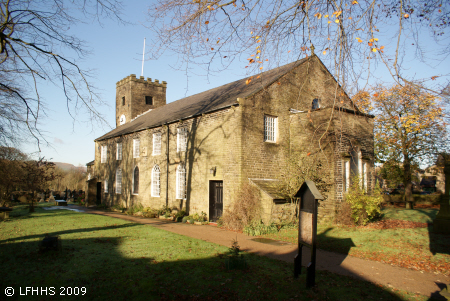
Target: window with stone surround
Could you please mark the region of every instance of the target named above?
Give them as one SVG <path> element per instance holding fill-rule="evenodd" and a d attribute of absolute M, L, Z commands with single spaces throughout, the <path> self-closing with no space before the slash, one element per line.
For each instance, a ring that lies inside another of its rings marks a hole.
<path fill-rule="evenodd" d="M 137 165 L 134 169 L 133 174 L 133 186 L 132 184 L 133 190 L 133 194 L 138 194 L 139 192 L 139 169 Z"/>
<path fill-rule="evenodd" d="M 108 181 L 106 180 L 104 180 L 104 193 L 108 193 Z"/>
<path fill-rule="evenodd" d="M 158 165 L 155 165 L 152 171 L 152 177 L 151 196 L 154 197 L 160 197 L 160 169 Z"/>
<path fill-rule="evenodd" d="M 125 96 L 123 96 L 122 99 L 122 106 L 125 106 Z"/>
<path fill-rule="evenodd" d="M 153 97 L 151 96 L 145 96 L 145 103 L 148 105 L 153 105 Z"/>
<path fill-rule="evenodd" d="M 138 139 L 133 139 L 133 158 L 139 158 L 140 154 L 140 140 Z"/>
<path fill-rule="evenodd" d="M 116 171 L 116 181 L 115 190 L 116 194 L 121 194 L 122 186 L 122 170 L 119 166 Z"/>
<path fill-rule="evenodd" d="M 177 168 L 176 175 L 176 199 L 186 199 L 186 172 L 184 164 L 180 163 Z"/>
<path fill-rule="evenodd" d="M 159 132 L 157 133 L 153 133 L 153 151 L 152 155 L 154 156 L 162 154 L 161 153 L 161 133 Z"/>
<path fill-rule="evenodd" d="M 107 146 L 101 146 L 101 163 L 106 163 L 107 161 Z"/>
<path fill-rule="evenodd" d="M 178 128 L 177 131 L 177 152 L 179 152 L 186 151 L 187 141 L 187 132 L 188 134 L 187 128 L 183 127 L 184 128 Z"/>
<path fill-rule="evenodd" d="M 276 142 L 277 128 L 277 117 L 266 115 L 264 115 L 264 141 L 269 142 Z"/>
<path fill-rule="evenodd" d="M 122 160 L 122 143 L 117 143 L 116 146 L 116 160 Z"/>
<path fill-rule="evenodd" d="M 362 168 L 362 181 L 363 187 L 366 192 L 368 191 L 368 163 L 364 162 L 363 161 Z"/>
<path fill-rule="evenodd" d="M 344 160 L 343 163 L 343 190 L 344 192 L 348 192 L 350 185 L 350 160 Z"/>

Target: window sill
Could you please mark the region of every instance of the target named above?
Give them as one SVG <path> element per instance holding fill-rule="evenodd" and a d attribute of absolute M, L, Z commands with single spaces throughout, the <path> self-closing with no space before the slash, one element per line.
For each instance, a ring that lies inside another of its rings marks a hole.
<path fill-rule="evenodd" d="M 272 144 L 278 144 L 276 143 L 278 142 L 274 141 L 265 140 L 264 142 Z"/>

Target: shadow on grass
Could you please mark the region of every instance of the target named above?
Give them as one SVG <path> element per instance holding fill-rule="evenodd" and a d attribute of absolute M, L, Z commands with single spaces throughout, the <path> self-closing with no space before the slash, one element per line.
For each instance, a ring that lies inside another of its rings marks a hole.
<path fill-rule="evenodd" d="M 440 254 L 445 254 L 450 255 L 450 235 L 444 234 L 434 233 L 433 230 L 433 226 L 432 224 L 428 224 L 429 246 L 430 251 L 433 255 Z"/>
<path fill-rule="evenodd" d="M 341 263 L 349 253 L 350 249 L 356 246 L 351 238 L 337 238 L 328 236 L 327 233 L 334 229 L 332 228 L 334 227 L 330 227 L 321 233 L 317 235 L 318 244 L 318 248 L 321 248 L 330 250 L 334 250 L 344 255 L 342 260 Z"/>
<path fill-rule="evenodd" d="M 248 254 L 244 255 L 249 263 L 249 270 L 226 270 L 224 255 L 206 256 L 201 254 L 201 249 L 189 259 L 178 260 L 174 254 L 164 261 L 151 256 L 133 257 L 133 247 L 123 245 L 123 241 L 116 237 L 101 237 L 85 239 L 62 240 L 62 251 L 52 251 L 44 253 L 37 252 L 37 242 L 8 243 L 3 245 L 2 251 L 7 255 L 3 258 L 2 269 L 9 272 L 2 279 L 4 286 L 0 292 L 3 296 L 5 287 L 13 287 L 16 295 L 7 300 L 18 300 L 18 293 L 25 293 L 24 287 L 54 287 L 55 296 L 49 296 L 50 291 L 46 291 L 47 296 L 33 296 L 33 300 L 47 300 L 60 299 L 63 292 L 73 294 L 65 299 L 79 299 L 84 290 L 83 300 L 286 300 L 290 299 L 301 300 L 323 299 L 340 300 L 360 300 L 372 296 L 386 300 L 402 300 L 374 284 L 318 270 L 316 281 L 317 286 L 309 291 L 305 287 L 305 275 L 297 279 L 293 278 L 292 264 Z M 188 253 L 186 247 L 180 246 L 180 251 Z M 87 289 L 79 290 L 74 287 Z"/>
<path fill-rule="evenodd" d="M 31 235 L 16 237 L 11 239 L 0 240 L 0 243 L 11 242 L 17 241 L 34 239 L 39 238 L 37 239 L 42 238 L 47 234 L 50 236 L 59 236 L 65 234 L 82 233 L 86 233 L 94 231 L 98 231 L 116 229 L 126 228 L 139 226 L 139 224 L 133 223 L 126 223 L 128 224 L 118 225 L 114 225 L 102 227 L 92 227 L 88 228 L 74 229 L 58 231 L 51 232 L 49 231 L 42 234 Z"/>

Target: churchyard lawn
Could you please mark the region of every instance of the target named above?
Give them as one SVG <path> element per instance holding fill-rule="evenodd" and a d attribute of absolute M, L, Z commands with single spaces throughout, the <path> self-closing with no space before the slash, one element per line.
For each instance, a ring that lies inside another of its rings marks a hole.
<path fill-rule="evenodd" d="M 47 300 L 53 291 L 59 298 L 59 293 L 72 294 L 64 299 L 79 300 L 84 291 L 83 300 L 266 300 L 416 300 L 426 300 L 427 298 L 343 276 L 321 271 L 317 271 L 317 287 L 311 290 L 305 289 L 305 275 L 293 279 L 293 264 L 245 253 L 249 268 L 245 270 L 227 270 L 225 263 L 229 248 L 165 231 L 148 226 L 109 217 L 62 210 L 45 211 L 40 203 L 32 214 L 22 207 L 16 207 L 9 220 L 0 223 L 0 257 L 2 261 L 2 297 L 5 287 L 12 287 L 16 294 L 14 300 L 28 287 L 55 288 L 46 292 L 47 296 L 33 296 L 32 300 Z M 38 252 L 38 245 L 46 233 L 60 236 L 62 243 L 61 251 Z"/>

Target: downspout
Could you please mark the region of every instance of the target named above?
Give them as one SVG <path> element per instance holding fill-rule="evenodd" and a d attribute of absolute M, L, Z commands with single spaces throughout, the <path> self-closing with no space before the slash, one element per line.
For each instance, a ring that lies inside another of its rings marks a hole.
<path fill-rule="evenodd" d="M 169 179 L 169 127 L 167 123 L 166 122 L 167 134 L 166 151 L 166 207 L 168 207 L 168 197 Z"/>

